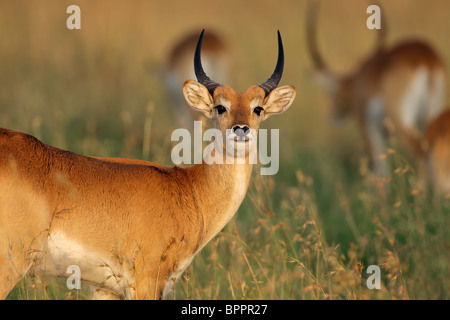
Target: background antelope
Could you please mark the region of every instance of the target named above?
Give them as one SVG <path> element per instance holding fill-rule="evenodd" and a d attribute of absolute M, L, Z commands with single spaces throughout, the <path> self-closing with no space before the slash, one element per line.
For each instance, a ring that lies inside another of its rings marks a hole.
<path fill-rule="evenodd" d="M 242 93 L 238 93 L 228 86 L 215 83 L 203 71 L 200 55 L 203 35 L 202 31 L 195 51 L 194 66 L 197 81 L 189 80 L 183 84 L 183 93 L 189 105 L 209 118 L 224 135 L 223 146 L 229 145 L 230 139 L 236 146 L 243 145 L 247 148 L 245 153 L 232 152 L 236 157 L 246 158 L 245 164 L 231 164 L 203 163 L 189 168 L 169 167 L 139 160 L 87 157 L 46 145 L 30 135 L 0 128 L 0 276 L 0 297 L 5 298 L 21 277 L 32 267 L 49 275 L 64 276 L 68 265 L 79 265 L 82 279 L 97 285 L 92 298 L 161 299 L 196 255 L 234 216 L 245 196 L 252 171 L 252 162 L 248 160 L 249 153 L 256 147 L 252 139 L 262 121 L 272 115 L 284 112 L 293 102 L 296 92 L 293 86 L 277 87 L 283 73 L 284 57 L 281 37 L 278 32 L 278 60 L 273 75 L 261 85 L 250 87 Z M 230 149 L 216 149 L 215 157 L 223 157 Z"/>
<path fill-rule="evenodd" d="M 170 140 L 174 122 L 171 108 L 159 73 L 149 74 L 148 64 L 165 66 L 170 48 L 183 31 L 198 28 L 199 21 L 207 26 L 204 41 L 211 27 L 225 36 L 245 34 L 234 38 L 230 48 L 239 48 L 239 55 L 233 55 L 231 87 L 244 89 L 256 79 L 264 81 L 272 70 L 271 61 L 276 62 L 274 26 L 283 31 L 283 42 L 286 53 L 296 52 L 296 59 L 287 58 L 281 83 L 303 88 L 294 103 L 307 108 L 290 107 L 285 115 L 272 117 L 262 123 L 261 128 L 280 128 L 280 171 L 274 176 L 254 175 L 238 214 L 195 257 L 166 299 L 212 300 L 217 299 L 371 299 L 449 299 L 448 277 L 450 273 L 448 260 L 449 200 L 433 201 L 422 193 L 412 193 L 414 174 L 407 163 L 396 157 L 391 183 L 387 179 L 373 180 L 369 172 L 357 169 L 363 140 L 356 121 L 348 121 L 338 130 L 327 121 L 327 95 L 318 88 L 306 73 L 312 65 L 304 32 L 307 0 L 279 0 L 275 6 L 254 1 L 229 0 L 225 1 L 197 0 L 186 1 L 148 0 L 120 1 L 100 0 L 79 2 L 82 13 L 82 28 L 80 32 L 66 31 L 64 21 L 67 2 L 50 0 L 0 1 L 0 127 L 28 133 L 50 145 L 86 155 L 143 159 L 170 165 L 173 144 Z M 371 47 L 378 32 L 366 28 L 366 9 L 372 1 L 350 0 L 324 1 L 320 9 L 317 40 L 328 66 L 339 74 L 350 71 Z M 450 1 L 432 0 L 397 1 L 379 0 L 389 17 L 388 45 L 413 34 L 435 45 L 446 65 L 450 65 L 450 46 L 448 40 Z M 66 279 L 29 274 L 9 293 L 8 300 L 53 299 L 85 299 L 90 297 L 89 285 L 82 284 L 81 290 L 67 289 Z M 365 270 L 354 272 L 359 261 L 380 265 L 382 274 L 381 290 L 370 290 L 356 276 L 369 277 Z M 390 188 L 389 197 L 382 198 L 372 190 L 374 183 Z M 146 154 L 142 149 L 148 131 L 152 142 Z M 179 314 L 179 308 L 165 309 L 165 313 Z M 151 129 L 146 131 L 146 118 L 152 119 Z M 151 114 L 146 107 L 150 103 L 156 106 Z M 387 27 L 383 12 L 382 27 Z M 120 116 L 127 113 L 127 122 Z"/>
<path fill-rule="evenodd" d="M 425 175 L 423 152 L 423 135 L 426 127 L 430 120 L 437 116 L 443 108 L 445 94 L 445 74 L 443 61 L 432 46 L 421 40 L 411 40 L 399 42 L 388 49 L 384 44 L 386 35 L 384 16 L 382 16 L 382 29 L 377 31 L 378 38 L 377 46 L 372 55 L 362 62 L 356 70 L 344 76 L 338 76 L 332 73 L 319 52 L 317 41 L 316 29 L 319 1 L 310 1 L 308 6 L 307 27 L 307 39 L 309 51 L 321 83 L 329 93 L 333 104 L 332 112 L 335 119 L 350 114 L 356 117 L 360 125 L 375 173 L 379 175 L 387 174 L 387 163 L 379 157 L 386 152 L 388 133 L 395 133 L 417 161 L 419 174 Z"/>
<path fill-rule="evenodd" d="M 450 109 L 447 109 L 429 123 L 425 135 L 426 146 L 425 147 L 427 151 L 427 167 L 430 173 L 430 182 L 433 188 L 433 190 L 436 196 L 450 196 Z"/>
<path fill-rule="evenodd" d="M 163 72 L 163 78 L 173 110 L 174 117 L 178 125 L 185 127 L 191 128 L 194 121 L 201 117 L 201 114 L 190 108 L 185 108 L 185 101 L 180 89 L 186 79 L 192 79 L 195 75 L 192 69 L 192 52 L 195 48 L 198 36 L 195 31 L 184 36 L 174 44 L 168 55 L 167 67 Z M 213 78 L 220 83 L 228 83 L 231 63 L 230 51 L 226 42 L 221 35 L 213 31 L 209 31 L 204 37 L 204 45 L 202 49 L 202 62 L 203 66 Z"/>

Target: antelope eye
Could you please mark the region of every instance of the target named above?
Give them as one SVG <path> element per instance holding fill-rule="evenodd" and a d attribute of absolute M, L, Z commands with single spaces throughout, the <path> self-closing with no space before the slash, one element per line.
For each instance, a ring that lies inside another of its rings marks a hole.
<path fill-rule="evenodd" d="M 263 108 L 259 106 L 253 109 L 254 114 L 255 112 L 259 117 L 260 115 L 260 114 L 263 110 Z"/>
<path fill-rule="evenodd" d="M 217 105 L 215 108 L 217 111 L 219 115 L 227 111 L 225 107 L 221 105 Z"/>

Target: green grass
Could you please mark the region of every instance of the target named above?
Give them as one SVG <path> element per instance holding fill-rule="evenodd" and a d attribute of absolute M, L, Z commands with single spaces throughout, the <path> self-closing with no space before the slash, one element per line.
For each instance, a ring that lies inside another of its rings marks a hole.
<path fill-rule="evenodd" d="M 299 94 L 289 112 L 265 123 L 264 128 L 280 128 L 280 170 L 276 176 L 259 176 L 255 171 L 246 199 L 230 224 L 206 246 L 179 280 L 168 299 L 449 299 L 450 199 L 436 201 L 428 193 L 417 191 L 414 165 L 399 149 L 386 156 L 392 167 L 389 177 L 376 178 L 367 169 L 366 156 L 352 118 L 342 127 L 332 127 L 327 120 L 327 101 L 323 91 L 315 87 L 308 73 L 312 67 L 304 49 L 304 1 L 280 1 L 268 1 L 268 7 L 257 15 L 251 9 L 260 3 L 255 1 L 219 3 L 216 8 L 205 1 L 197 1 L 203 12 L 195 11 L 186 3 L 160 1 L 136 2 L 133 6 L 119 3 L 78 1 L 82 11 L 82 31 L 65 30 L 65 9 L 71 2 L 43 2 L 0 3 L 0 126 L 33 134 L 46 143 L 86 155 L 140 158 L 170 165 L 170 135 L 175 126 L 163 86 L 152 67 L 162 63 L 171 42 L 188 30 L 206 26 L 223 31 L 233 45 L 234 61 L 231 85 L 240 90 L 251 84 L 264 81 L 272 70 L 275 59 L 275 29 L 282 31 L 286 54 L 286 69 L 282 83 L 295 85 Z M 365 7 L 355 0 L 346 12 L 338 1 L 323 8 L 322 41 L 328 60 L 339 70 L 349 70 L 371 45 L 373 38 L 365 29 Z M 446 1 L 416 1 L 414 7 L 401 3 L 387 3 L 391 41 L 412 34 L 425 36 L 436 45 L 450 66 L 450 51 L 445 30 L 449 30 L 446 15 L 450 6 Z M 84 299 L 89 297 L 89 284 L 83 284 L 80 292 L 66 289 L 65 279 L 38 278 L 28 275 L 9 295 L 8 299 Z M 373 264 L 381 267 L 382 290 L 368 290 L 366 267 Z M 354 36 L 343 39 L 335 25 Z M 428 13 L 429 21 L 423 25 L 416 21 L 424 22 L 423 11 Z M 149 152 L 145 151 L 144 144 L 150 137 Z M 151 122 L 150 136 L 143 129 Z M 216 19 L 218 8 L 223 16 Z"/>

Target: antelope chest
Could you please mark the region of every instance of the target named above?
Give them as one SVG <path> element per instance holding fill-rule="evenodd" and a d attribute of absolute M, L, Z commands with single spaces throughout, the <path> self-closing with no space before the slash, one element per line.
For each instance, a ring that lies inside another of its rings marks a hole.
<path fill-rule="evenodd" d="M 248 184 L 248 174 L 246 170 L 245 165 L 235 165 L 234 172 L 233 182 L 230 187 L 229 201 L 225 205 L 220 203 L 217 210 L 218 212 L 219 219 L 214 225 L 210 232 L 210 235 L 207 239 L 207 243 L 213 237 L 219 233 L 228 223 L 236 213 L 240 206 L 245 196 L 247 190 Z"/>

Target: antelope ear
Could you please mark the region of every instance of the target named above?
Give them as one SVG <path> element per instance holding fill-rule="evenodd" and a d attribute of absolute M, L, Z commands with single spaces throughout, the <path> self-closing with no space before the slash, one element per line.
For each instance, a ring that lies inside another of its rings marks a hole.
<path fill-rule="evenodd" d="M 186 100 L 189 105 L 194 109 L 203 113 L 207 118 L 212 118 L 214 114 L 213 103 L 213 99 L 210 94 L 207 88 L 203 85 L 195 81 L 191 80 L 187 80 L 183 85 L 183 93 Z"/>
<path fill-rule="evenodd" d="M 263 120 L 272 115 L 282 113 L 287 110 L 295 99 L 296 93 L 295 87 L 288 85 L 284 86 L 278 87 L 272 90 L 266 98 L 264 102 L 264 118 Z"/>

